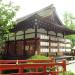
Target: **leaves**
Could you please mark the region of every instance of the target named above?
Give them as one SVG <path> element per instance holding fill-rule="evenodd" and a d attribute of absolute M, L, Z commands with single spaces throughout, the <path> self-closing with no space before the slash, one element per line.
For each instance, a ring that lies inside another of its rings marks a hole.
<path fill-rule="evenodd" d="M 13 20 L 14 16 L 15 18 L 16 12 L 19 8 L 19 6 L 14 6 L 12 2 L 10 2 L 7 4 L 6 4 L 2 2 L 4 1 L 0 0 L 0 42 L 7 37 L 5 36 L 5 32 L 6 34 L 9 33 L 9 29 L 10 29 L 14 26 L 15 22 Z"/>
<path fill-rule="evenodd" d="M 73 15 L 74 14 L 68 13 L 66 12 L 64 15 L 64 21 L 65 27 L 69 28 L 70 29 L 75 30 L 75 20 L 74 22 L 75 18 Z M 75 36 L 75 34 L 71 35 L 65 36 L 67 38 L 71 40 L 72 40 L 72 46 L 74 46 Z"/>
<path fill-rule="evenodd" d="M 65 26 L 69 28 L 70 29 L 75 30 L 75 21 L 73 20 L 75 20 L 73 15 L 70 13 L 65 13 L 64 16 L 64 22 Z"/>

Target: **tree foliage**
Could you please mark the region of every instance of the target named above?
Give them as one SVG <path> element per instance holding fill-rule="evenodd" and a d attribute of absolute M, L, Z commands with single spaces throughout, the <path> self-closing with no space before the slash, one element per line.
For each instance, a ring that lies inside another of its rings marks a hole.
<path fill-rule="evenodd" d="M 9 33 L 9 29 L 13 27 L 15 24 L 14 19 L 13 21 L 14 16 L 15 18 L 16 12 L 17 11 L 19 7 L 18 6 L 14 6 L 12 2 L 6 3 L 5 3 L 1 0 L 0 1 L 0 44 L 2 44 L 3 40 L 6 39 L 6 34 Z"/>
<path fill-rule="evenodd" d="M 69 28 L 70 29 L 75 30 L 75 16 L 74 18 L 73 14 L 69 13 L 65 13 L 64 16 L 64 23 L 65 27 Z M 71 40 L 72 40 L 72 47 L 74 44 L 75 38 L 75 34 L 71 35 L 65 36 L 67 38 Z"/>
<path fill-rule="evenodd" d="M 73 14 L 69 13 L 65 13 L 64 16 L 64 20 L 65 26 L 69 28 L 70 29 L 75 30 L 75 21 L 74 23 L 75 19 L 75 16 L 74 18 Z"/>

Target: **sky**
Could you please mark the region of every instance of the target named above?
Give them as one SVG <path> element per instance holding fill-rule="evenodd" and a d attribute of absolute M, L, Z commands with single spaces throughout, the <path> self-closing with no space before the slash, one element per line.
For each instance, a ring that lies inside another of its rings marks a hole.
<path fill-rule="evenodd" d="M 43 8 L 52 4 L 54 4 L 54 6 L 56 9 L 58 15 L 61 20 L 63 20 L 63 16 L 65 12 L 69 12 L 73 14 L 74 16 L 75 14 L 75 0 L 4 0 L 6 1 L 10 1 L 14 2 L 15 5 L 19 5 L 20 7 L 19 11 L 17 12 L 16 19 L 27 15 L 34 12 L 39 10 Z"/>

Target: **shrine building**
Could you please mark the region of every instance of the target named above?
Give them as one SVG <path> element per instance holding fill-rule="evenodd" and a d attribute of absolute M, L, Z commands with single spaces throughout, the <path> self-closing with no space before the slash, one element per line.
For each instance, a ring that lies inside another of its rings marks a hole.
<path fill-rule="evenodd" d="M 17 23 L 17 24 L 12 30 L 11 28 L 11 32 L 8 36 L 8 39 L 7 39 L 5 47 L 6 47 L 5 51 L 5 55 L 10 59 L 10 58 L 13 59 L 25 59 L 34 55 L 37 54 L 45 55 L 46 56 L 53 55 L 57 56 L 58 55 L 64 55 L 65 52 L 70 52 L 71 50 L 71 41 L 67 39 L 64 38 L 65 35 L 75 34 L 75 31 L 72 30 L 65 27 L 59 18 L 56 11 L 55 7 L 52 5 L 49 6 L 38 11 L 26 16 L 21 18 L 16 21 Z"/>

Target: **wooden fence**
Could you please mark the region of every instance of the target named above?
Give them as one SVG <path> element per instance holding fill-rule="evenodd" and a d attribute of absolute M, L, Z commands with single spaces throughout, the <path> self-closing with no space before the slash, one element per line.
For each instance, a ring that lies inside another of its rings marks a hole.
<path fill-rule="evenodd" d="M 17 70 L 17 73 L 10 73 L 10 74 L 7 74 L 7 75 L 58 75 L 60 73 L 66 71 L 66 63 L 64 59 L 62 62 L 56 63 L 56 62 L 49 62 L 49 60 L 38 60 L 38 61 L 37 60 L 28 60 L 28 61 L 27 60 L 19 60 L 19 61 L 17 61 L 18 63 L 17 64 L 12 64 L 13 63 L 17 60 L 11 60 L 11 61 L 9 60 L 8 62 L 6 59 L 5 62 L 3 62 L 4 60 L 0 60 L 0 61 L 2 61 L 1 63 L 3 63 L 3 64 L 0 64 L 0 71 L 3 72 L 3 71 L 7 71 L 7 70 Z M 24 63 L 25 61 L 27 61 L 28 63 Z M 6 75 L 6 74 L 2 74 L 2 73 L 0 75 Z M 41 63 L 38 63 L 39 61 L 41 61 Z M 42 61 L 45 61 L 45 63 L 43 63 Z M 9 62 L 11 62 L 11 64 L 8 64 Z M 34 61 L 31 63 L 31 61 Z M 30 61 L 29 63 L 28 61 Z M 7 63 L 6 65 L 5 63 Z M 33 63 L 33 62 L 35 62 Z M 13 61 L 13 62 L 12 61 Z M 37 62 L 36 62 L 37 61 Z M 22 62 L 22 63 L 21 63 Z M 48 62 L 48 63 L 47 63 Z"/>

